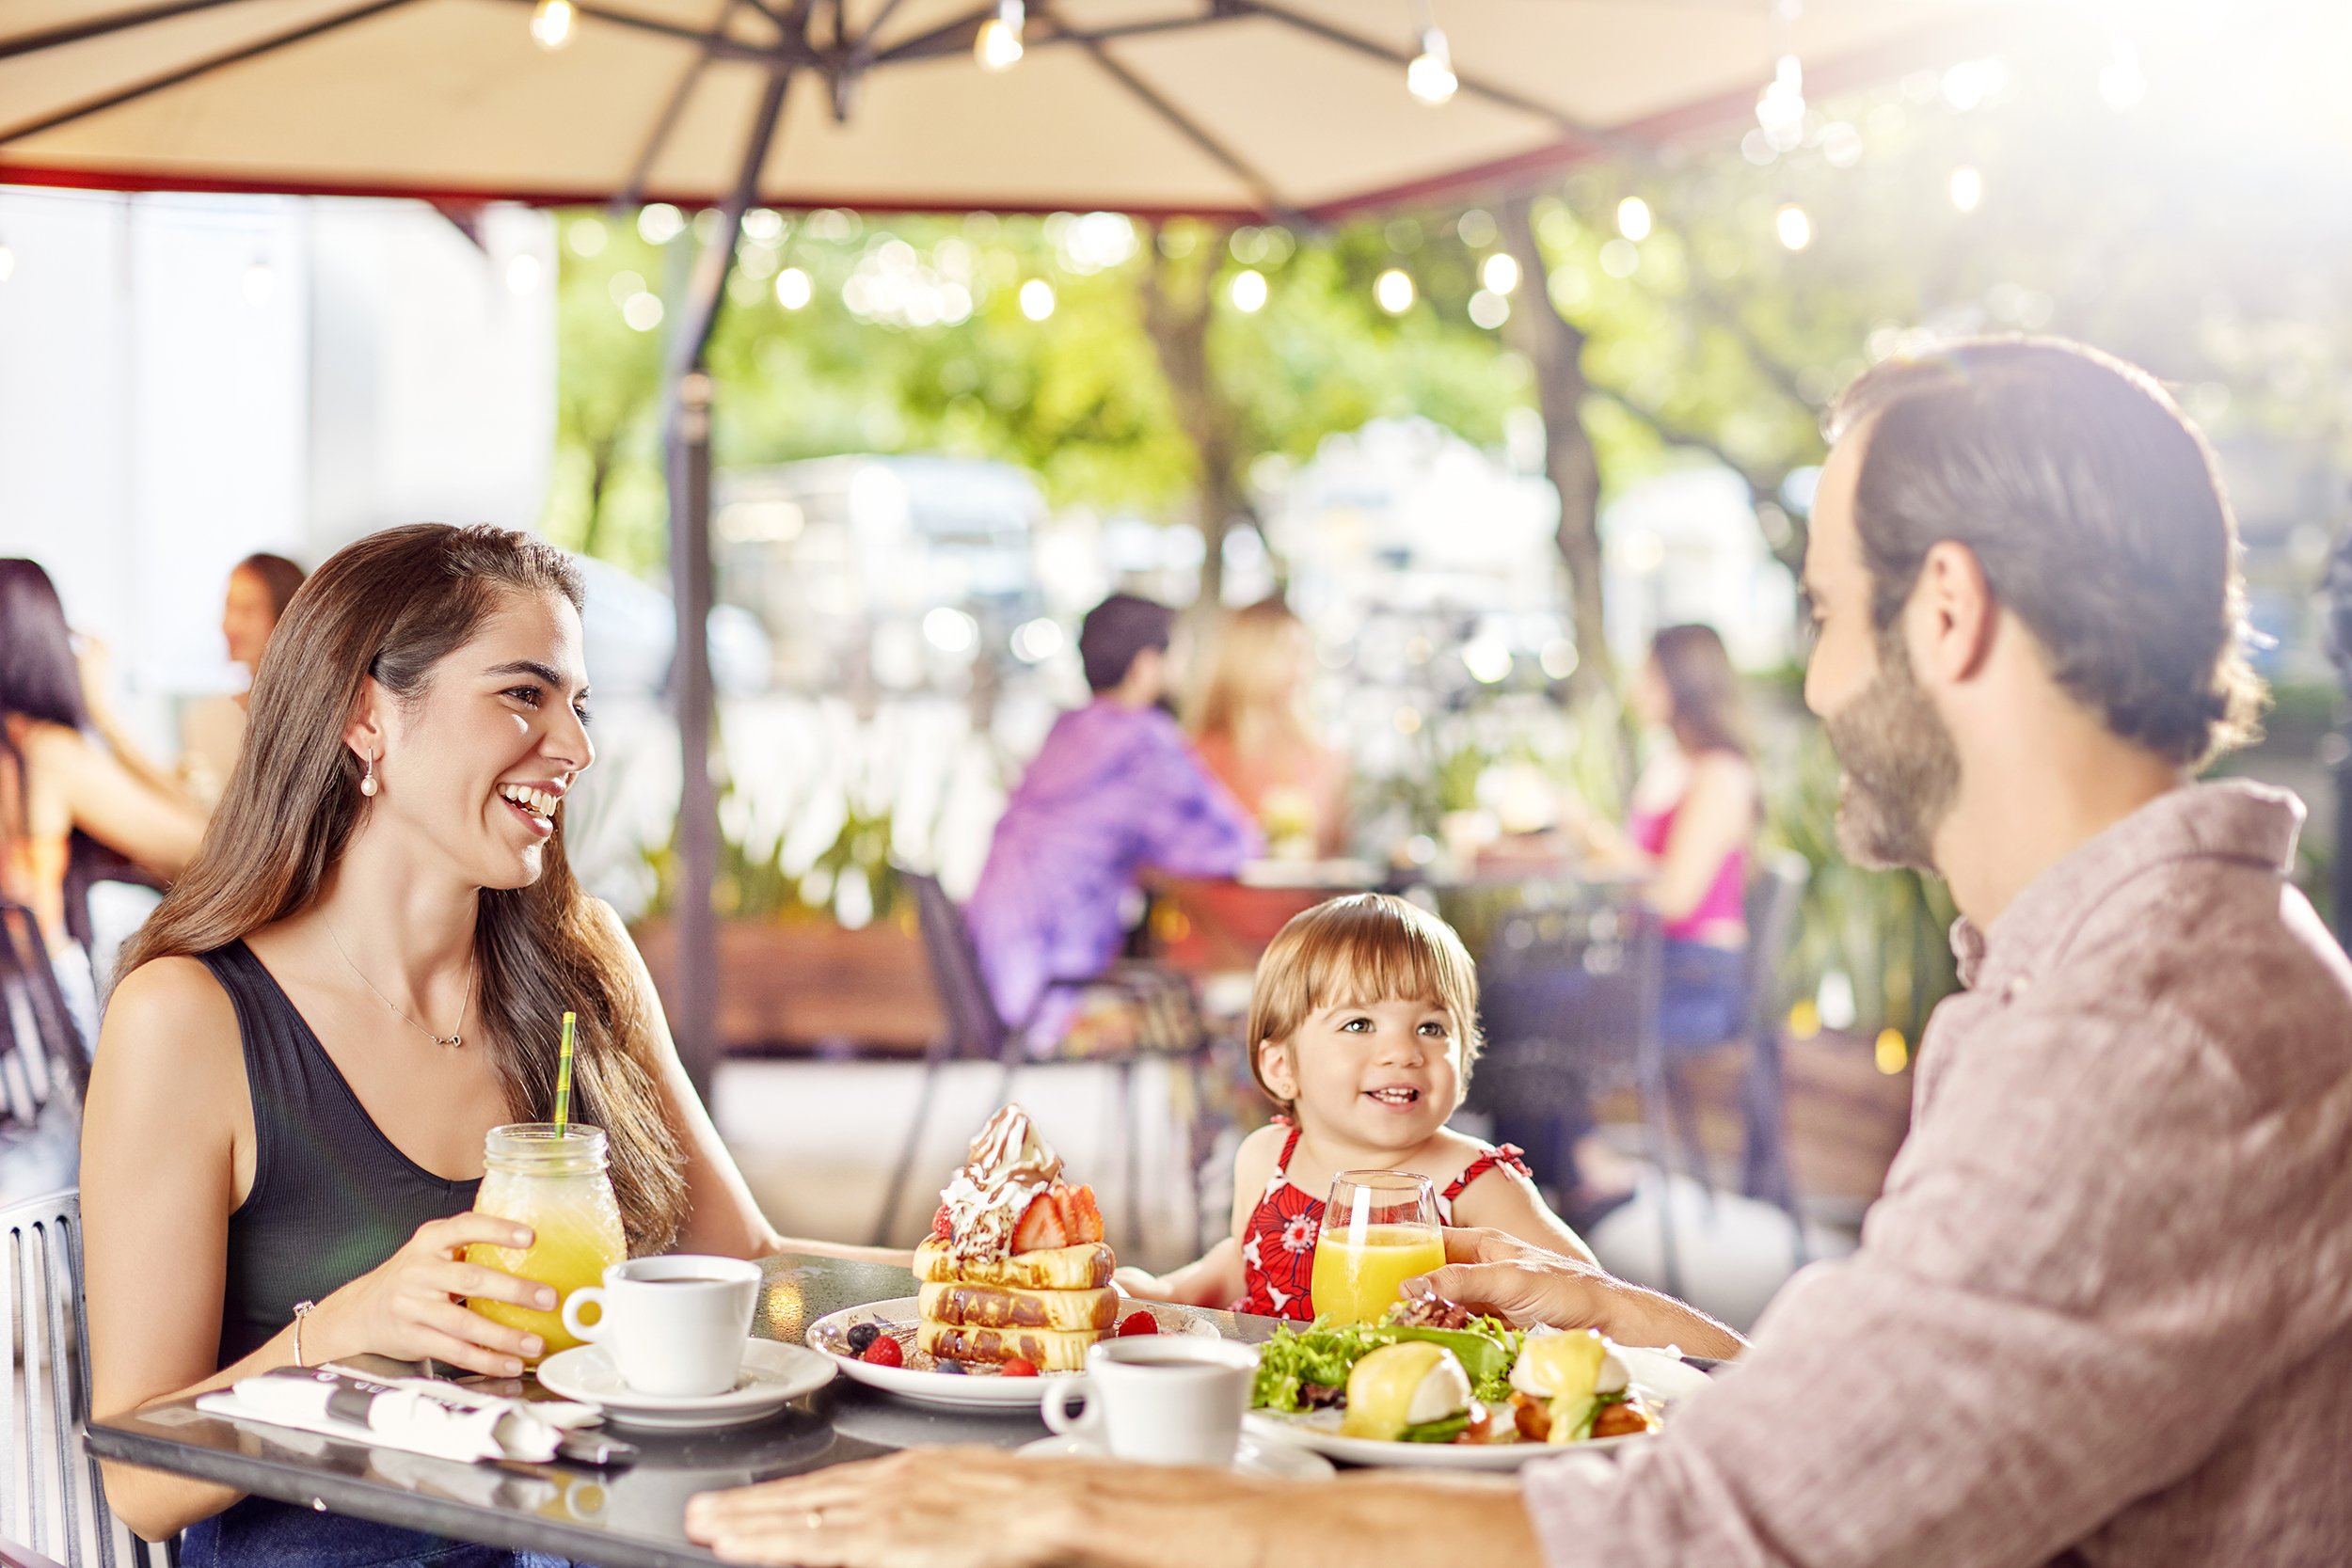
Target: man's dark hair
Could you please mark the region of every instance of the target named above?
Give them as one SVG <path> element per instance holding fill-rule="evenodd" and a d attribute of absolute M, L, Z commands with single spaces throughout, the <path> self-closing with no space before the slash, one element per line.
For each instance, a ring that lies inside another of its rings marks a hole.
<path fill-rule="evenodd" d="M 1089 689 L 1098 693 L 1116 688 L 1124 680 L 1136 656 L 1147 649 L 1167 650 L 1170 644 L 1177 613 L 1167 606 L 1138 595 L 1121 593 L 1111 595 L 1089 612 L 1082 623 L 1077 644 Z"/>
<path fill-rule="evenodd" d="M 1855 524 L 1873 584 L 1873 617 L 1883 630 L 1901 613 L 1931 548 L 1948 540 L 1973 551 L 1994 595 L 2020 617 L 2045 650 L 2054 677 L 2120 736 L 2182 765 L 2198 765 L 2252 737 L 2265 689 L 2245 660 L 2247 635 L 2235 527 L 2210 448 L 2147 372 L 2086 346 L 2052 339 L 1970 340 L 1875 367 L 1850 386 L 1832 413 L 1832 433 L 1840 436 L 1868 422 L 1855 501 Z"/>

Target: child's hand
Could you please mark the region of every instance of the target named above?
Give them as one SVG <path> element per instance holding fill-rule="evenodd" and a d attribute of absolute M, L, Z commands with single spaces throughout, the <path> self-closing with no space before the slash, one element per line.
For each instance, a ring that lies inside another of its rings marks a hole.
<path fill-rule="evenodd" d="M 1173 1294 L 1167 1282 L 1157 1275 L 1136 1267 L 1128 1266 L 1116 1269 L 1113 1277 L 1114 1284 L 1135 1299 L 1160 1302 L 1172 1302 Z"/>

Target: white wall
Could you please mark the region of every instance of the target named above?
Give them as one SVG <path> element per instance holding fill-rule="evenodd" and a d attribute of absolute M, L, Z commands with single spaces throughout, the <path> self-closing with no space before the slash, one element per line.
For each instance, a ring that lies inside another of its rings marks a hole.
<path fill-rule="evenodd" d="M 72 620 L 112 644 L 133 719 L 159 747 L 167 743 L 171 702 L 231 681 L 216 626 L 228 568 L 253 549 L 274 549 L 311 565 L 357 534 L 392 522 L 431 519 L 529 525 L 538 516 L 552 448 L 555 361 L 552 225 L 543 213 L 494 208 L 480 215 L 476 241 L 423 204 L 176 195 L 139 196 L 0 189 L 0 238 L 14 264 L 0 287 L 0 552 L 37 558 L 56 577 Z"/>

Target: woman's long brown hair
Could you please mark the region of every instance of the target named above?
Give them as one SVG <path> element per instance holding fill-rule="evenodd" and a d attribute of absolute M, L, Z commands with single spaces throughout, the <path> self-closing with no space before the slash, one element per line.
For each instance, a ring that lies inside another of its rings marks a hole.
<path fill-rule="evenodd" d="M 1670 696 L 1670 725 L 1682 751 L 1693 756 L 1708 751 L 1729 752 L 1753 760 L 1754 751 L 1739 676 L 1719 634 L 1710 626 L 1693 624 L 1663 627 L 1652 638 L 1651 654 Z"/>
<path fill-rule="evenodd" d="M 330 558 L 296 593 L 267 645 L 254 682 L 246 742 L 197 858 L 125 950 L 119 974 L 158 958 L 205 954 L 309 909 L 349 841 L 364 806 L 359 764 L 342 737 L 368 677 L 404 703 L 421 699 L 437 662 L 469 640 L 512 594 L 560 594 L 578 609 L 583 600 L 580 576 L 559 550 L 518 531 L 427 524 L 390 529 L 361 539 Z M 688 1210 L 679 1138 L 661 1091 L 651 1046 L 655 1022 L 639 1000 L 620 942 L 594 911 L 564 858 L 561 808 L 539 879 L 527 888 L 481 890 L 476 925 L 477 1015 L 514 1119 L 551 1119 L 556 1067 L 556 1022 L 566 1009 L 579 1014 L 572 1093 L 574 1118 L 607 1132 L 613 1186 L 632 1255 L 659 1252 L 674 1244 Z"/>

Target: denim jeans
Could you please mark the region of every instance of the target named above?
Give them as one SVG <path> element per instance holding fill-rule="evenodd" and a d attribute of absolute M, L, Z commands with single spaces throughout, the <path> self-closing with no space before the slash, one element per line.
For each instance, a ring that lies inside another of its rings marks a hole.
<path fill-rule="evenodd" d="M 424 1533 L 249 1496 L 218 1514 L 192 1525 L 183 1538 L 180 1560 L 183 1568 L 572 1568 L 565 1559 L 452 1541 Z"/>

